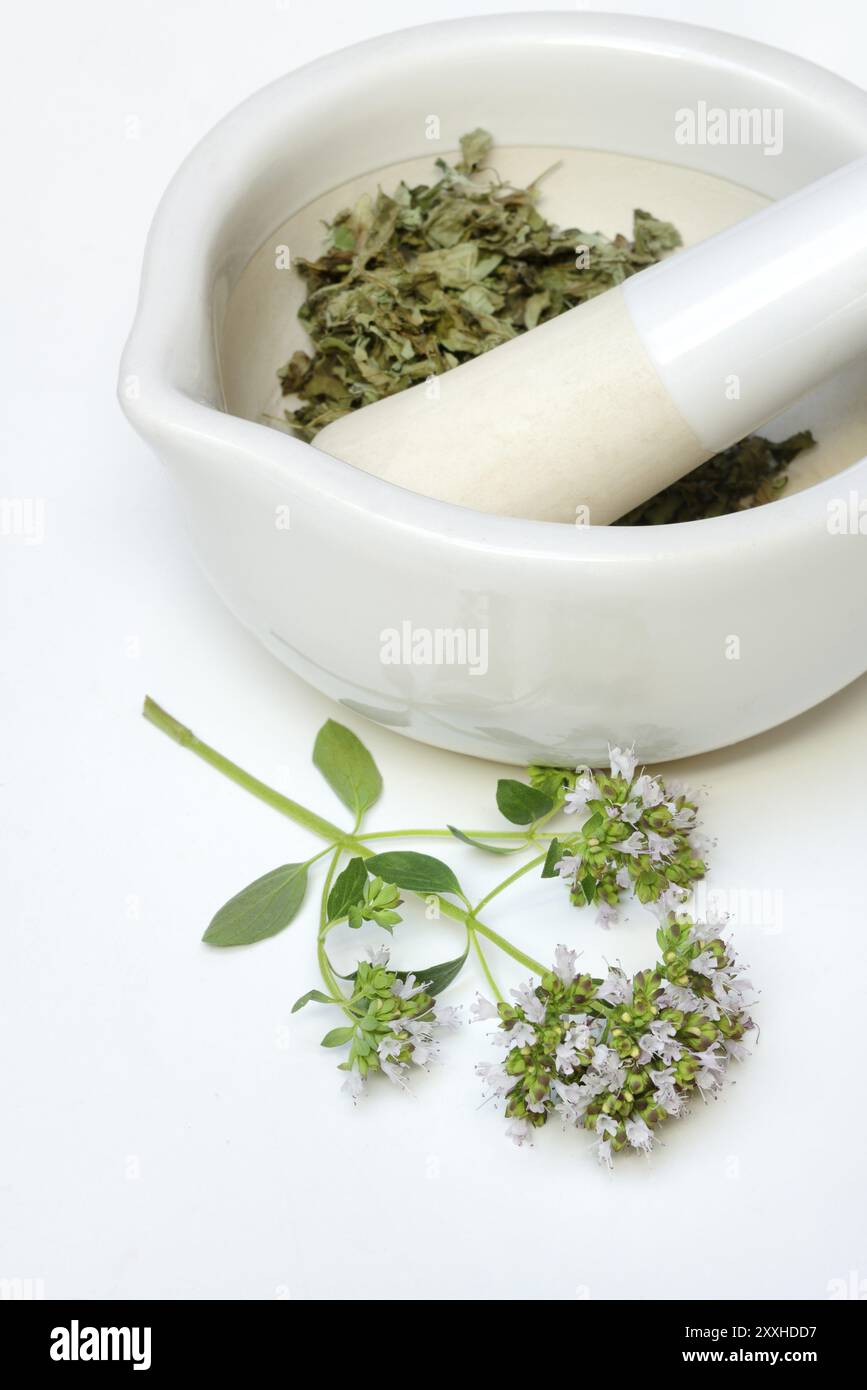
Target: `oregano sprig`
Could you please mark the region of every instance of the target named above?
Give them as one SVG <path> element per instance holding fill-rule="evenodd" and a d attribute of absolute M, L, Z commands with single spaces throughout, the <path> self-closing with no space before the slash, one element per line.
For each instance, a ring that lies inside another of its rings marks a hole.
<path fill-rule="evenodd" d="M 684 1109 L 691 1095 L 715 1092 L 730 1058 L 743 1056 L 742 1036 L 752 1027 L 732 951 L 719 935 L 679 915 L 690 885 L 706 871 L 696 832 L 697 803 L 638 766 L 633 750 L 610 749 L 610 769 L 530 767 L 527 782 L 505 777 L 496 784 L 496 806 L 511 829 L 457 830 L 454 826 L 361 832 L 364 818 L 382 794 L 382 779 L 372 755 L 352 731 L 330 719 L 317 734 L 312 760 L 354 821 L 346 830 L 273 789 L 219 753 L 148 698 L 143 713 L 153 725 L 240 786 L 327 843 L 307 859 L 265 872 L 216 912 L 203 937 L 206 944 L 223 948 L 250 945 L 280 933 L 300 916 L 313 865 L 328 857 L 320 899 L 316 952 L 324 988 L 310 988 L 292 1006 L 293 1013 L 313 1003 L 336 1011 L 336 1020 L 321 1039 L 323 1047 L 343 1050 L 344 1087 L 356 1101 L 370 1078 L 380 1074 L 405 1090 L 414 1069 L 426 1069 L 438 1055 L 442 1030 L 456 1025 L 458 1012 L 438 998 L 460 974 L 473 952 L 495 1002 L 477 1004 L 476 1016 L 497 1018 L 508 1050 L 503 1066 L 481 1068 L 492 1092 L 504 1098 L 512 1136 L 521 1142 L 554 1112 L 597 1134 L 599 1155 L 606 1162 L 625 1148 L 650 1150 L 654 1125 Z M 574 950 L 561 946 L 551 970 L 491 926 L 486 914 L 501 894 L 538 872 L 567 881 L 575 905 L 596 905 L 604 920 L 627 893 L 659 912 L 661 961 L 629 981 L 616 966 L 604 980 L 577 973 Z M 461 953 L 412 972 L 392 968 L 388 948 L 364 946 L 351 973 L 340 975 L 329 956 L 329 935 L 339 927 L 412 931 L 411 900 L 423 901 L 428 916 L 446 919 L 463 929 Z M 524 853 L 524 861 L 474 901 L 446 860 L 412 849 L 373 850 L 368 840 L 451 838 L 487 855 Z M 504 998 L 487 953 L 492 945 L 539 978 Z M 583 818 L 575 831 L 566 822 L 577 812 Z M 560 829 L 546 828 L 559 816 Z"/>

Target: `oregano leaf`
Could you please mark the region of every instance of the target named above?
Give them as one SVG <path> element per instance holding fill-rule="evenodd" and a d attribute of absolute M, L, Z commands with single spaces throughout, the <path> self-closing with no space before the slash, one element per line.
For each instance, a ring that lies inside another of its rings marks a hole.
<path fill-rule="evenodd" d="M 364 890 L 368 875 L 363 859 L 359 856 L 352 858 L 335 880 L 328 897 L 326 907 L 327 923 L 331 923 L 348 915 L 349 908 L 363 902 Z"/>
<path fill-rule="evenodd" d="M 215 915 L 204 934 L 203 940 L 215 947 L 231 947 L 251 944 L 279 933 L 294 919 L 303 902 L 307 881 L 307 864 L 288 864 L 271 871 L 250 884 L 226 903 Z"/>
<path fill-rule="evenodd" d="M 330 997 L 319 990 L 315 989 L 311 989 L 294 1003 L 291 1010 L 292 1014 L 296 1013 L 310 1002 L 317 1002 L 330 1004 L 334 1002 Z"/>
<path fill-rule="evenodd" d="M 506 855 L 514 853 L 523 848 L 522 844 L 511 846 L 502 846 L 495 843 L 490 843 L 470 836 L 452 825 L 446 827 L 454 837 L 463 843 L 496 855 Z"/>
<path fill-rule="evenodd" d="M 338 1027 L 328 1032 L 321 1041 L 321 1046 L 326 1047 L 336 1047 L 347 1043 L 352 1040 L 355 1032 L 355 1027 L 350 1025 L 345 1027 Z"/>
<path fill-rule="evenodd" d="M 414 851 L 392 851 L 371 857 L 365 862 L 368 872 L 379 876 L 384 880 L 400 888 L 419 893 L 451 893 L 461 895 L 460 883 L 449 866 L 437 858 Z"/>
<path fill-rule="evenodd" d="M 536 788 L 513 779 L 500 779 L 497 784 L 496 799 L 499 810 L 506 819 L 517 825 L 529 825 L 553 809 L 554 803 L 550 797 Z"/>
<path fill-rule="evenodd" d="M 596 894 L 597 884 L 595 879 L 592 874 L 588 874 L 581 879 L 581 887 L 587 904 L 589 905 L 593 903 Z"/>
<path fill-rule="evenodd" d="M 563 850 L 558 839 L 555 836 L 550 843 L 541 873 L 541 878 L 552 878 L 558 876 L 557 865 L 563 857 Z"/>
<path fill-rule="evenodd" d="M 408 974 L 412 973 L 418 982 L 424 984 L 428 993 L 434 996 L 441 994 L 453 981 L 460 972 L 466 962 L 470 944 L 468 935 L 466 949 L 458 958 L 425 968 L 411 971 L 399 971 L 395 972 L 400 978 L 405 979 Z"/>
<path fill-rule="evenodd" d="M 382 779 L 370 752 L 351 730 L 333 720 L 328 720 L 319 731 L 314 745 L 313 762 L 345 806 L 359 819 L 367 809 L 375 803 L 382 790 Z"/>

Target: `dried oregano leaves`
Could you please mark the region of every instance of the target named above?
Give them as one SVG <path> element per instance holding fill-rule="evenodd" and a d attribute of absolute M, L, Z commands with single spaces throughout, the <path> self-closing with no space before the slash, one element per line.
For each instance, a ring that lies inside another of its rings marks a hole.
<path fill-rule="evenodd" d="M 803 430 L 776 444 L 760 435 L 750 436 L 710 459 L 619 519 L 615 525 L 651 525 L 686 521 L 712 517 L 764 504 L 777 498 L 789 480 L 784 470 L 799 453 L 813 446 L 816 441 L 809 430 Z"/>
<path fill-rule="evenodd" d="M 682 243 L 676 228 L 640 209 L 634 212 L 632 239 L 558 227 L 544 219 L 536 206 L 541 175 L 525 190 L 502 181 L 487 165 L 493 138 L 481 129 L 461 138 L 461 160 L 453 167 L 437 159 L 438 181 L 410 187 L 402 181 L 391 194 L 366 195 L 327 225 L 326 245 L 318 259 L 294 262 L 308 289 L 299 315 L 313 343 L 313 355 L 297 350 L 278 373 L 283 394 L 301 401 L 284 416 L 300 437 L 310 442 L 322 428 L 348 413 L 442 373 L 611 288 Z M 784 467 L 814 440 L 806 431 L 777 445 L 757 436 L 733 446 L 629 513 L 619 524 L 656 524 L 712 516 L 771 500 L 785 485 Z"/>

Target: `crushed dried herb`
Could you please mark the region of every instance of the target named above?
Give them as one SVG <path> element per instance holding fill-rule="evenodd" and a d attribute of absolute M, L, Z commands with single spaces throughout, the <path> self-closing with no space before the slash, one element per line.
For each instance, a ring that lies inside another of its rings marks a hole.
<path fill-rule="evenodd" d="M 815 445 L 815 439 L 808 429 L 775 443 L 760 435 L 750 436 L 710 459 L 619 519 L 614 525 L 655 525 L 709 518 L 765 504 L 779 496 L 788 480 L 784 470 L 799 453 Z"/>
<path fill-rule="evenodd" d="M 619 284 L 682 243 L 675 226 L 639 209 L 634 212 L 632 239 L 558 227 L 546 220 L 535 207 L 542 175 L 523 190 L 504 182 L 487 166 L 493 138 L 481 129 L 461 138 L 461 159 L 453 166 L 437 159 L 440 176 L 432 185 L 400 183 L 392 194 L 366 195 L 327 225 L 327 242 L 319 258 L 294 262 L 308 293 L 298 315 L 312 340 L 313 354 L 298 350 L 278 372 L 283 396 L 299 398 L 301 404 L 285 411 L 286 422 L 306 441 L 344 415 L 455 367 Z M 623 518 L 618 524 L 655 524 L 713 516 L 773 499 L 787 481 L 781 470 L 814 440 L 806 431 L 778 445 L 755 436 L 718 455 Z"/>

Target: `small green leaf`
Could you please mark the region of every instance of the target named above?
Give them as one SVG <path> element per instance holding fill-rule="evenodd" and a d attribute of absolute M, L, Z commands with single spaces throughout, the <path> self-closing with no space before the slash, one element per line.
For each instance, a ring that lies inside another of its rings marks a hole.
<path fill-rule="evenodd" d="M 541 878 L 552 878 L 557 876 L 557 865 L 563 857 L 563 850 L 558 839 L 555 836 L 550 843 L 541 874 Z"/>
<path fill-rule="evenodd" d="M 368 872 L 380 876 L 387 882 L 400 888 L 419 893 L 448 893 L 461 894 L 460 884 L 450 867 L 437 858 L 413 851 L 393 851 L 371 857 L 365 862 Z"/>
<path fill-rule="evenodd" d="M 592 875 L 588 874 L 581 881 L 581 887 L 588 905 L 593 903 L 595 897 L 597 884 L 595 879 Z"/>
<path fill-rule="evenodd" d="M 393 934 L 394 927 L 402 921 L 400 914 L 392 910 L 372 911 L 370 919 L 384 929 Z"/>
<path fill-rule="evenodd" d="M 351 1041 L 355 1033 L 355 1027 L 349 1026 L 336 1028 L 327 1033 L 321 1042 L 321 1046 L 326 1047 L 334 1047 L 346 1044 Z"/>
<path fill-rule="evenodd" d="M 518 825 L 527 825 L 535 821 L 553 809 L 554 803 L 549 796 L 535 788 L 513 779 L 500 779 L 497 784 L 496 799 L 499 810 L 507 820 Z"/>
<path fill-rule="evenodd" d="M 466 962 L 469 950 L 470 940 L 468 935 L 466 948 L 461 956 L 452 960 L 429 967 L 411 971 L 400 971 L 396 973 L 404 980 L 409 973 L 414 974 L 418 982 L 424 983 L 429 994 L 436 996 L 442 993 L 458 975 Z"/>
<path fill-rule="evenodd" d="M 382 779 L 371 754 L 351 730 L 332 720 L 328 720 L 318 732 L 313 751 L 313 762 L 343 803 L 359 818 L 378 798 L 382 789 Z"/>
<path fill-rule="evenodd" d="M 511 846 L 503 846 L 493 843 L 489 843 L 472 837 L 453 826 L 448 824 L 447 828 L 454 837 L 463 843 L 496 855 L 506 855 L 514 853 L 523 848 L 522 844 Z"/>
<path fill-rule="evenodd" d="M 332 233 L 332 237 L 333 245 L 338 249 L 352 251 L 355 245 L 355 238 L 351 228 L 344 225 L 333 228 Z"/>
<path fill-rule="evenodd" d="M 365 886 L 368 876 L 364 861 L 361 857 L 354 857 L 337 877 L 329 894 L 326 907 L 327 923 L 331 923 L 348 915 L 349 908 L 363 901 Z"/>
<path fill-rule="evenodd" d="M 307 866 L 303 864 L 288 864 L 276 869 L 256 880 L 227 902 L 215 915 L 203 936 L 204 942 L 217 947 L 227 947 L 251 944 L 276 934 L 289 925 L 301 907 L 307 885 Z"/>
<path fill-rule="evenodd" d="M 293 1014 L 303 1008 L 310 1002 L 317 1002 L 330 1004 L 334 1002 L 330 997 L 319 990 L 312 989 L 297 1000 L 292 1007 L 291 1012 Z"/>
<path fill-rule="evenodd" d="M 597 835 L 604 825 L 604 817 L 602 813 L 597 811 L 582 825 L 581 830 L 584 837 L 588 839 Z"/>

